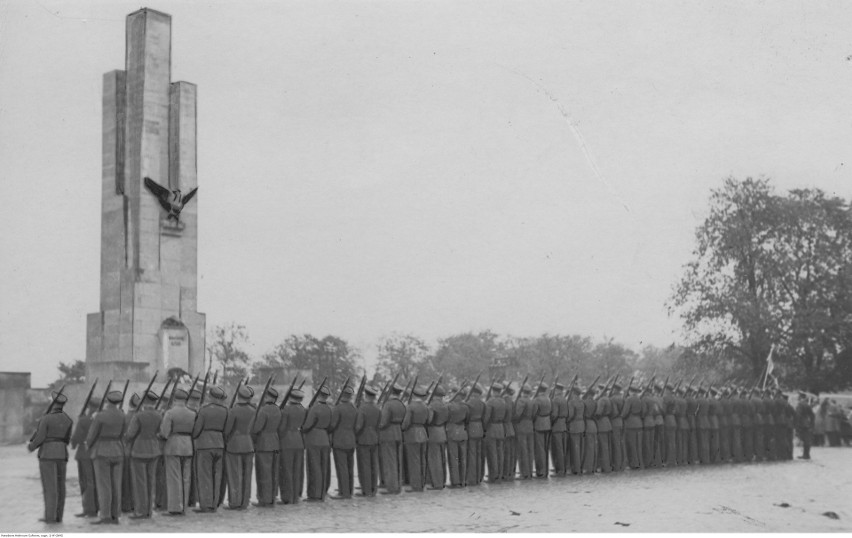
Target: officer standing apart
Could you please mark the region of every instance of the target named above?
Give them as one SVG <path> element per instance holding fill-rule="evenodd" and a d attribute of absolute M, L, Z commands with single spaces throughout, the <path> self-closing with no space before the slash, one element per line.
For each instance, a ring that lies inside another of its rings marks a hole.
<path fill-rule="evenodd" d="M 67 447 L 71 437 L 73 422 L 63 410 L 67 399 L 63 394 L 52 393 L 53 401 L 50 412 L 40 419 L 36 432 L 28 445 L 28 450 L 32 452 L 38 449 L 39 468 L 43 492 L 44 504 L 44 516 L 42 520 L 46 523 L 58 523 L 62 522 L 64 510 L 66 489 L 66 473 L 68 456 Z"/>
<path fill-rule="evenodd" d="M 799 459 L 810 459 L 810 450 L 812 439 L 812 435 L 815 419 L 815 415 L 812 409 L 808 404 L 808 399 L 805 393 L 799 391 L 798 396 L 799 400 L 796 409 L 796 431 L 803 444 L 803 452 Z"/>
<path fill-rule="evenodd" d="M 124 433 L 124 415 L 118 408 L 118 404 L 124 399 L 121 391 L 112 391 L 106 395 L 107 404 L 103 411 L 97 413 L 94 418 L 87 439 L 87 444 L 90 448 L 90 454 L 94 462 L 94 466 L 100 519 L 92 524 L 118 524 L 121 507 L 121 484 L 123 469 L 124 450 L 121 439 Z"/>

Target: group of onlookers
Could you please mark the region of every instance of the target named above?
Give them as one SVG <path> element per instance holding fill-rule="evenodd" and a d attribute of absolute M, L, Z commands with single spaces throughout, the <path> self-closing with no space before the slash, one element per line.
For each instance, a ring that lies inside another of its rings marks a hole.
<path fill-rule="evenodd" d="M 813 445 L 816 446 L 825 446 L 836 447 L 841 446 L 844 442 L 848 446 L 852 441 L 852 428 L 850 428 L 850 421 L 844 412 L 844 408 L 833 399 L 825 397 L 818 401 L 813 409 L 815 415 Z"/>

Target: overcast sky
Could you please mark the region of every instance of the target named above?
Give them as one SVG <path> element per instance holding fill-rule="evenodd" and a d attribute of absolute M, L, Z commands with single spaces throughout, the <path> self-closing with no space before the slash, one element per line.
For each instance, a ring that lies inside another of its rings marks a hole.
<path fill-rule="evenodd" d="M 691 252 L 695 227 L 706 217 L 708 193 L 727 176 L 769 176 L 779 189 L 812 185 L 848 198 L 852 181 L 852 2 L 525 2 L 393 2 L 161 2 L 147 6 L 173 15 L 172 78 L 198 84 L 199 310 L 207 313 L 208 327 L 234 320 L 247 326 L 258 357 L 292 332 L 342 336 L 372 356 L 375 340 L 394 331 L 414 333 L 430 340 L 471 329 L 528 337 L 546 332 L 612 337 L 638 351 L 646 343 L 664 346 L 680 340 L 679 321 L 668 317 L 664 305 Z M 99 309 L 99 276 L 102 73 L 124 68 L 125 16 L 140 7 L 139 2 L 0 1 L 0 291 L 0 370 L 32 371 L 35 386 L 55 379 L 57 362 L 85 358 L 86 314 Z"/>

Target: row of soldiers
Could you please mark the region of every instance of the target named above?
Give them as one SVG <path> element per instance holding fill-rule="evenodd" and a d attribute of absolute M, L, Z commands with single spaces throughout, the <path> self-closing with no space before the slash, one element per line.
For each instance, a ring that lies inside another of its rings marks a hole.
<path fill-rule="evenodd" d="M 82 516 L 100 517 L 94 524 L 117 523 L 122 510 L 134 512 L 131 518 L 150 518 L 155 507 L 178 517 L 197 504 L 196 512 L 215 512 L 228 496 L 228 509 L 245 510 L 250 502 L 253 467 L 256 478 L 256 507 L 299 503 L 306 487 L 307 501 L 324 501 L 330 487 L 332 454 L 337 478 L 338 500 L 353 496 L 356 461 L 361 495 L 398 494 L 407 483 L 410 491 L 477 486 L 487 479 L 488 483 L 661 467 L 792 459 L 795 412 L 782 392 L 729 386 L 720 389 L 649 382 L 644 388 L 612 382 L 581 387 L 574 379 L 567 389 L 564 385 L 497 383 L 446 388 L 439 380 L 427 388 L 414 384 L 404 389 L 393 380 L 381 391 L 363 381 L 357 392 L 347 382 L 333 405 L 329 400 L 331 393 L 323 381 L 308 408 L 302 404 L 304 393 L 292 384 L 279 405 L 279 394 L 268 382 L 255 405 L 252 387 L 238 385 L 229 408 L 225 389 L 215 385 L 202 391 L 173 388 L 169 409 L 156 409 L 162 397 L 149 389 L 130 398 L 132 411 L 122 412 L 123 392 L 108 391 L 104 404 L 91 400 L 72 433 L 72 421 L 64 412 L 65 395 L 57 395 L 30 443 L 30 451 L 38 448 L 47 522 L 62 521 L 67 443 L 75 447 L 83 502 Z"/>

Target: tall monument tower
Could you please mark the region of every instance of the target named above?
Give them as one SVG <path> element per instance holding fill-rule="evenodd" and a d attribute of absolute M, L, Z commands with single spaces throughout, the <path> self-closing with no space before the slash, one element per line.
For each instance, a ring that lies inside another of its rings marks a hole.
<path fill-rule="evenodd" d="M 197 186 L 196 85 L 185 82 L 171 82 L 171 16 L 145 7 L 127 16 L 125 70 L 108 71 L 103 78 L 103 125 L 100 311 L 87 316 L 87 378 L 148 380 L 153 373 L 179 369 L 194 373 L 204 368 L 206 315 L 197 312 L 197 267 L 198 205 L 201 192 L 181 211 L 179 224 L 168 220 L 156 197 L 143 186 L 144 176 L 171 190 L 180 189 L 184 194 Z"/>

